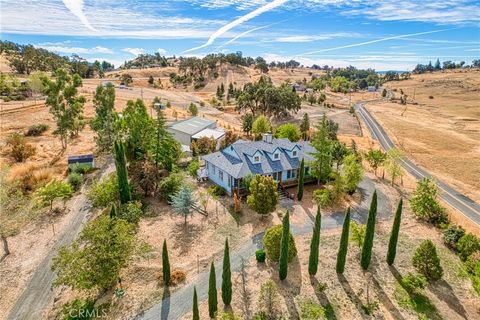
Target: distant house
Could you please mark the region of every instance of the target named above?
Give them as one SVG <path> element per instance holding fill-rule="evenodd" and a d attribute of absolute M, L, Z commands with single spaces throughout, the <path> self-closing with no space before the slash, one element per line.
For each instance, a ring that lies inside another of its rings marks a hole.
<path fill-rule="evenodd" d="M 158 103 L 154 103 L 154 109 L 159 110 L 164 110 L 166 109 L 166 105 L 156 102 Z"/>
<path fill-rule="evenodd" d="M 217 143 L 217 151 L 221 144 L 221 143 L 225 136 L 225 130 L 217 128 L 216 122 L 212 120 L 200 117 L 192 117 L 192 118 L 175 122 L 169 127 L 168 126 L 167 131 L 171 133 L 177 141 L 181 143 L 184 150 L 189 150 L 192 141 L 199 139 L 203 137 L 210 137 L 215 139 Z"/>
<path fill-rule="evenodd" d="M 85 155 L 78 155 L 68 156 L 68 167 L 71 168 L 75 166 L 76 165 L 84 166 L 90 168 L 94 168 L 95 166 L 94 154 L 87 154 Z"/>
<path fill-rule="evenodd" d="M 207 155 L 203 156 L 206 165 L 207 175 L 209 179 L 216 184 L 224 188 L 228 194 L 232 195 L 234 191 L 240 191 L 245 188 L 244 179 L 246 176 L 259 174 L 271 176 L 276 180 L 283 185 L 288 186 L 297 184 L 298 174 L 302 158 L 307 162 L 313 160 L 311 153 L 315 151 L 308 142 L 291 142 L 287 139 L 274 139 L 271 134 L 264 134 L 262 141 L 248 141 L 240 140 L 220 151 Z M 310 169 L 306 163 L 305 170 L 305 176 L 310 179 Z"/>
<path fill-rule="evenodd" d="M 304 85 L 296 83 L 294 83 L 293 85 L 292 83 L 292 88 L 295 89 L 296 92 L 303 92 L 307 89 L 306 88 Z"/>
<path fill-rule="evenodd" d="M 369 91 L 367 92 L 376 92 L 377 90 L 378 89 L 374 86 L 368 86 L 367 90 Z"/>

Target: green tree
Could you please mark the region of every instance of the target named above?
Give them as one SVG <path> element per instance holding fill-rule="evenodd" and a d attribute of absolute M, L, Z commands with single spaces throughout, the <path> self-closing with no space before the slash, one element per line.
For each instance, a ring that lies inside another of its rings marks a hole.
<path fill-rule="evenodd" d="M 171 280 L 170 265 L 167 247 L 166 239 L 164 239 L 162 250 L 162 272 L 164 284 L 167 286 L 170 284 Z"/>
<path fill-rule="evenodd" d="M 212 261 L 211 265 L 209 277 L 208 298 L 208 302 L 209 312 L 210 318 L 214 318 L 218 309 L 217 293 L 216 284 L 216 277 L 214 264 Z"/>
<path fill-rule="evenodd" d="M 152 75 L 150 75 L 148 81 L 149 84 L 152 85 L 154 84 L 154 79 Z"/>
<path fill-rule="evenodd" d="M 253 127 L 254 117 L 252 113 L 247 113 L 242 116 L 242 128 L 243 132 L 249 135 L 252 131 Z"/>
<path fill-rule="evenodd" d="M 280 280 L 284 280 L 287 276 L 288 270 L 289 240 L 290 232 L 289 213 L 288 209 L 282 221 L 282 234 L 280 246 L 279 272 Z"/>
<path fill-rule="evenodd" d="M 122 83 L 126 86 L 128 86 L 133 83 L 133 79 L 131 75 L 127 73 L 123 73 L 120 78 L 121 83 Z"/>
<path fill-rule="evenodd" d="M 378 167 L 382 165 L 385 162 L 386 158 L 386 154 L 382 151 L 378 149 L 373 150 L 373 149 L 368 151 L 366 155 L 366 159 L 374 171 L 375 175 L 377 175 L 377 171 Z"/>
<path fill-rule="evenodd" d="M 343 274 L 345 267 L 346 260 L 348 249 L 349 232 L 350 220 L 350 207 L 348 207 L 346 211 L 345 219 L 343 224 L 340 242 L 340 246 L 337 254 L 336 271 L 337 273 L 342 274 Z"/>
<path fill-rule="evenodd" d="M 354 221 L 351 221 L 351 227 L 352 231 L 350 235 L 349 240 L 353 242 L 361 249 L 365 240 L 366 226 L 362 224 L 360 224 Z"/>
<path fill-rule="evenodd" d="M 258 307 L 260 311 L 256 319 L 266 319 L 270 320 L 279 319 L 281 312 L 281 304 L 278 291 L 277 285 L 271 279 L 261 285 L 260 293 L 258 303 Z"/>
<path fill-rule="evenodd" d="M 389 150 L 388 150 L 386 155 L 385 164 L 385 168 L 387 172 L 390 176 L 392 180 L 392 186 L 394 183 L 396 178 L 399 177 L 403 176 L 404 172 L 400 164 L 401 160 L 405 157 L 402 151 L 398 149 L 394 148 L 393 148 Z"/>
<path fill-rule="evenodd" d="M 303 157 L 300 165 L 298 183 L 298 188 L 297 197 L 298 201 L 301 201 L 303 197 L 304 187 L 304 183 L 305 167 L 305 163 Z"/>
<path fill-rule="evenodd" d="M 51 211 L 53 208 L 53 204 L 56 199 L 61 199 L 65 200 L 69 198 L 73 195 L 73 189 L 71 185 L 62 181 L 54 180 L 49 183 L 43 187 L 39 188 L 36 192 L 36 196 L 40 201 L 44 205 L 48 205 Z"/>
<path fill-rule="evenodd" d="M 132 257 L 136 247 L 135 226 L 122 219 L 112 219 L 107 215 L 102 215 L 87 224 L 77 240 L 76 240 L 68 247 L 61 247 L 58 254 L 53 260 L 52 270 L 57 273 L 57 278 L 54 285 L 66 285 L 74 289 L 88 290 L 95 288 L 105 290 L 109 289 L 115 284 L 118 279 L 120 270 L 125 267 Z"/>
<path fill-rule="evenodd" d="M 377 210 L 377 195 L 376 190 L 373 195 L 368 215 L 366 228 L 365 237 L 363 244 L 361 256 L 361 266 L 363 270 L 367 270 L 370 264 L 372 253 L 374 235 L 375 231 L 375 227 Z"/>
<path fill-rule="evenodd" d="M 98 86 L 93 100 L 95 108 L 96 116 L 91 122 L 91 127 L 96 133 L 95 139 L 97 147 L 100 151 L 110 151 L 112 150 L 117 131 L 116 125 L 117 115 L 115 111 L 115 90 L 113 84 L 109 83 L 105 86 Z"/>
<path fill-rule="evenodd" d="M 151 145 L 150 149 L 150 153 L 157 167 L 161 167 L 165 169 L 171 173 L 181 157 L 181 152 L 182 152 L 180 144 L 176 141 L 171 133 L 166 130 L 166 120 L 163 111 L 157 109 L 157 116 L 155 130 L 155 136 L 154 140 Z"/>
<path fill-rule="evenodd" d="M 448 217 L 445 212 L 445 210 L 440 204 L 437 199 L 438 195 L 438 189 L 435 183 L 432 179 L 424 178 L 417 182 L 417 186 L 410 201 L 410 205 L 412 210 L 416 217 L 420 219 L 437 225 L 448 222 Z"/>
<path fill-rule="evenodd" d="M 126 164 L 125 153 L 123 143 L 117 140 L 114 145 L 114 151 L 116 169 L 118 185 L 120 198 L 120 203 L 124 204 L 132 200 L 131 195 L 130 188 L 128 180 L 128 174 Z"/>
<path fill-rule="evenodd" d="M 117 206 L 114 204 L 112 204 L 111 209 L 109 215 L 110 218 L 113 219 L 117 217 L 118 215 L 117 210 Z"/>
<path fill-rule="evenodd" d="M 15 132 L 8 137 L 6 141 L 6 146 L 9 147 L 9 155 L 17 162 L 23 162 L 35 154 L 36 150 L 35 147 L 28 143 L 24 135 L 17 132 Z"/>
<path fill-rule="evenodd" d="M 197 116 L 198 114 L 198 108 L 196 104 L 192 103 L 191 102 L 188 108 L 188 113 L 192 116 Z"/>
<path fill-rule="evenodd" d="M 312 105 L 317 102 L 317 100 L 314 94 L 312 93 L 311 93 L 307 95 L 307 100 L 310 105 Z"/>
<path fill-rule="evenodd" d="M 269 260 L 273 261 L 278 262 L 280 258 L 281 242 L 283 231 L 283 225 L 275 225 L 266 230 L 265 234 L 263 238 L 263 243 L 267 257 Z M 290 263 L 297 254 L 297 250 L 295 245 L 295 241 L 290 231 L 289 239 L 288 260 Z"/>
<path fill-rule="evenodd" d="M 310 275 L 314 275 L 316 274 L 318 269 L 319 249 L 320 239 L 321 221 L 321 217 L 320 206 L 318 206 L 317 209 L 317 213 L 315 219 L 314 229 L 313 230 L 313 234 L 310 245 L 309 266 L 308 270 Z"/>
<path fill-rule="evenodd" d="M 296 142 L 300 140 L 301 134 L 300 129 L 294 124 L 290 123 L 286 123 L 278 127 L 276 131 L 276 137 L 281 138 L 286 138 L 290 140 L 292 142 Z"/>
<path fill-rule="evenodd" d="M 264 116 L 262 115 L 257 117 L 254 121 L 252 125 L 252 132 L 258 137 L 260 137 L 263 133 L 267 133 L 271 130 L 271 126 L 269 120 Z"/>
<path fill-rule="evenodd" d="M 329 131 L 327 122 L 324 117 L 316 126 L 316 131 L 311 142 L 312 147 L 316 150 L 312 154 L 314 159 L 311 164 L 311 174 L 318 179 L 318 183 L 327 181 L 330 176 L 332 169 L 332 164 L 333 160 L 332 151 L 333 143 L 330 137 Z"/>
<path fill-rule="evenodd" d="M 352 194 L 356 191 L 358 185 L 363 177 L 363 168 L 361 164 L 357 159 L 357 157 L 353 154 L 349 154 L 344 159 L 344 169 L 343 167 L 344 175 L 345 185 L 347 193 Z"/>
<path fill-rule="evenodd" d="M 187 222 L 187 216 L 192 213 L 191 209 L 194 204 L 195 206 L 195 201 L 193 197 L 192 190 L 189 186 L 182 186 L 176 194 L 171 197 L 171 203 L 175 212 L 183 216 L 184 216 L 186 226 Z"/>
<path fill-rule="evenodd" d="M 394 220 L 391 233 L 388 247 L 387 260 L 388 265 L 393 265 L 395 258 L 398 239 L 401 221 L 401 217 L 403 204 L 403 199 L 400 199 L 400 201 L 397 208 Z"/>
<path fill-rule="evenodd" d="M 335 159 L 337 171 L 339 171 L 339 169 L 340 165 L 344 162 L 344 158 L 349 154 L 349 151 L 345 143 L 343 143 L 339 141 L 333 141 L 332 150 L 332 156 L 334 161 Z"/>
<path fill-rule="evenodd" d="M 310 120 L 307 112 L 303 116 L 301 125 L 300 126 L 300 130 L 303 136 L 303 140 L 307 140 L 308 136 L 308 133 L 310 129 Z"/>
<path fill-rule="evenodd" d="M 231 276 L 230 259 L 228 239 L 226 239 L 225 243 L 223 263 L 222 282 L 222 299 L 225 305 L 230 305 L 232 298 L 232 285 Z"/>
<path fill-rule="evenodd" d="M 247 202 L 250 207 L 256 212 L 261 215 L 266 215 L 274 211 L 277 205 L 279 196 L 278 197 L 277 187 L 278 189 L 277 183 L 273 178 L 269 176 L 255 175 L 250 183 L 250 187 L 249 188 L 250 194 L 247 198 Z"/>
<path fill-rule="evenodd" d="M 193 303 L 193 313 L 192 320 L 200 320 L 198 305 L 198 301 L 196 288 L 194 285 Z"/>
<path fill-rule="evenodd" d="M 82 80 L 78 74 L 71 76 L 63 69 L 59 69 L 54 72 L 55 81 L 50 80 L 48 77 L 43 77 L 42 80 L 45 87 L 45 94 L 47 95 L 46 106 L 50 107 L 49 111 L 52 114 L 57 126 L 54 134 L 59 136 L 62 144 L 62 148 L 66 149 L 69 137 L 77 136 L 79 132 L 83 127 L 83 106 L 86 101 L 85 97 L 78 95 L 78 87 L 82 86 Z"/>
<path fill-rule="evenodd" d="M 101 180 L 94 181 L 90 189 L 87 194 L 87 198 L 92 202 L 93 207 L 104 208 L 116 202 L 120 199 L 119 193 L 119 189 L 117 177 L 115 173 L 111 173 Z"/>
<path fill-rule="evenodd" d="M 423 240 L 419 246 L 416 250 L 412 259 L 412 263 L 418 272 L 422 274 L 429 280 L 440 280 L 443 274 L 443 270 L 440 264 L 440 260 L 437 254 L 435 246 L 431 240 Z"/>

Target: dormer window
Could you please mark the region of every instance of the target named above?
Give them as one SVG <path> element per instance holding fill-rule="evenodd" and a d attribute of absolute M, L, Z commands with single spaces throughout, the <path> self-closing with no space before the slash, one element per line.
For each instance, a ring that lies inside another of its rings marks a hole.
<path fill-rule="evenodd" d="M 297 157 L 297 152 L 298 154 L 297 150 L 294 150 L 292 153 L 292 157 Z"/>
<path fill-rule="evenodd" d="M 260 157 L 259 156 L 255 156 L 254 158 L 254 162 L 259 162 L 260 161 Z"/>
<path fill-rule="evenodd" d="M 279 154 L 277 153 L 274 154 L 274 159 L 277 160 L 279 159 Z"/>

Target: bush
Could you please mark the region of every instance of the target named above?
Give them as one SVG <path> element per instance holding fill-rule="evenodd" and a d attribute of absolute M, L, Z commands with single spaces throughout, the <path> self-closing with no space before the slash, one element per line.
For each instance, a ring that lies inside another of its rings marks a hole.
<path fill-rule="evenodd" d="M 93 207 L 99 207 L 104 208 L 119 200 L 119 190 L 116 173 L 112 173 L 106 177 L 102 180 L 94 182 L 91 187 L 89 192 L 87 193 L 87 197 L 92 203 Z"/>
<path fill-rule="evenodd" d="M 476 270 L 477 266 L 480 266 L 480 251 L 477 251 L 469 256 L 465 262 L 465 267 L 468 273 L 473 274 L 475 273 L 475 268 Z"/>
<path fill-rule="evenodd" d="M 136 224 L 138 223 L 143 213 L 141 207 L 142 209 L 142 205 L 140 202 L 136 201 L 131 201 L 127 203 L 120 206 L 120 208 L 118 212 L 118 217 L 127 221 L 131 223 Z"/>
<path fill-rule="evenodd" d="M 32 163 L 27 163 L 25 164 L 20 164 L 13 166 L 9 173 L 8 181 L 17 181 L 19 184 L 19 188 L 21 188 L 24 193 L 31 191 L 46 184 L 53 179 L 54 171 L 52 168 L 40 167 Z"/>
<path fill-rule="evenodd" d="M 474 235 L 470 233 L 465 235 L 458 241 L 457 246 L 457 250 L 462 261 L 466 261 L 468 257 L 477 251 L 480 251 L 480 240 Z"/>
<path fill-rule="evenodd" d="M 198 171 L 200 167 L 200 163 L 198 159 L 195 159 L 190 162 L 187 169 L 189 173 L 192 177 L 196 177 L 198 176 L 197 171 Z"/>
<path fill-rule="evenodd" d="M 443 274 L 443 270 L 440 264 L 440 260 L 437 254 L 435 246 L 431 240 L 424 240 L 416 250 L 414 255 L 412 259 L 412 263 L 418 272 L 422 274 L 429 280 L 439 280 Z"/>
<path fill-rule="evenodd" d="M 321 189 L 315 190 L 313 195 L 315 200 L 319 206 L 323 207 L 328 207 L 333 203 L 333 199 L 332 190 L 328 188 L 323 188 L 325 189 Z"/>
<path fill-rule="evenodd" d="M 20 133 L 14 133 L 7 139 L 6 143 L 10 150 L 9 152 L 11 157 L 17 162 L 23 162 L 35 154 L 36 151 L 34 146 L 26 142 L 26 140 Z"/>
<path fill-rule="evenodd" d="M 83 177 L 82 175 L 78 173 L 72 172 L 68 177 L 67 179 L 69 184 L 70 184 L 75 191 L 76 191 L 80 188 L 83 183 Z"/>
<path fill-rule="evenodd" d="M 325 317 L 325 310 L 320 304 L 316 302 L 311 299 L 307 298 L 299 302 L 300 310 L 300 319 L 324 319 Z"/>
<path fill-rule="evenodd" d="M 444 244 L 453 249 L 456 249 L 456 246 L 459 240 L 465 235 L 465 231 L 461 226 L 455 225 L 449 225 L 447 229 L 444 230 L 443 235 Z"/>
<path fill-rule="evenodd" d="M 65 320 L 76 320 L 81 319 L 86 320 L 93 319 L 97 313 L 94 306 L 95 303 L 93 299 L 89 298 L 82 302 L 79 298 L 72 301 L 65 303 L 62 308 L 63 318 Z"/>
<path fill-rule="evenodd" d="M 282 234 L 282 225 L 277 225 L 268 229 L 265 234 L 263 238 L 263 242 L 267 257 L 272 261 L 279 262 L 280 252 L 280 246 Z M 297 254 L 297 250 L 296 248 L 294 239 L 290 231 L 289 233 L 288 256 L 288 260 L 290 263 Z"/>
<path fill-rule="evenodd" d="M 403 288 L 409 293 L 415 293 L 423 289 L 427 286 L 427 280 L 424 276 L 420 274 L 408 273 L 407 275 L 402 278 L 401 283 Z"/>
<path fill-rule="evenodd" d="M 170 282 L 171 280 L 172 285 L 176 285 L 185 281 L 186 279 L 186 272 L 182 270 L 178 269 L 176 269 L 171 273 L 171 277 Z"/>
<path fill-rule="evenodd" d="M 257 262 L 263 263 L 264 262 L 265 262 L 266 255 L 264 250 L 262 249 L 260 249 L 256 251 L 255 254 Z"/>
<path fill-rule="evenodd" d="M 217 185 L 213 186 L 208 188 L 208 192 L 213 195 L 219 197 L 225 196 L 227 194 L 226 190 L 222 187 Z"/>
<path fill-rule="evenodd" d="M 85 174 L 89 172 L 92 168 L 87 164 L 74 163 L 70 168 L 69 167 L 70 172 L 81 174 Z"/>
<path fill-rule="evenodd" d="M 25 136 L 39 136 L 43 133 L 48 130 L 49 126 L 45 124 L 36 124 L 38 125 L 34 125 L 30 126 L 25 134 Z"/>
<path fill-rule="evenodd" d="M 185 178 L 183 174 L 179 172 L 174 172 L 176 173 L 172 173 L 167 177 L 162 180 L 159 185 L 161 194 L 163 198 L 169 201 L 173 195 L 177 193 L 180 189 L 183 184 L 184 184 Z"/>
<path fill-rule="evenodd" d="M 433 99 L 435 98 L 431 95 L 430 94 L 429 99 Z"/>

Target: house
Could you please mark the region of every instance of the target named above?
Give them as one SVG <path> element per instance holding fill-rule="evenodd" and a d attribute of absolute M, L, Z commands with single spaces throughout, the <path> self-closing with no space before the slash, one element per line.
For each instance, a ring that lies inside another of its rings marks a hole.
<path fill-rule="evenodd" d="M 377 90 L 378 89 L 374 86 L 368 86 L 367 91 L 370 92 L 376 92 Z"/>
<path fill-rule="evenodd" d="M 297 92 L 303 92 L 307 89 L 306 88 L 304 85 L 296 83 L 294 83 L 293 85 L 292 83 L 292 88 Z"/>
<path fill-rule="evenodd" d="M 258 174 L 271 176 L 284 186 L 296 185 L 301 161 L 303 159 L 307 162 L 313 160 L 311 153 L 315 150 L 308 142 L 291 142 L 287 139 L 274 139 L 271 134 L 264 134 L 261 141 L 248 141 L 240 140 L 220 151 L 207 155 L 203 156 L 209 180 L 222 187 L 226 190 L 228 194 L 232 195 L 234 191 L 242 191 L 245 187 L 243 179 L 248 176 Z M 306 163 L 305 170 L 305 174 L 306 178 L 310 178 L 310 169 Z"/>
<path fill-rule="evenodd" d="M 78 165 L 82 167 L 94 168 L 95 166 L 94 154 L 87 154 L 85 155 L 78 155 L 68 156 L 68 166 L 70 169 L 75 166 Z"/>
<path fill-rule="evenodd" d="M 171 133 L 177 141 L 181 143 L 184 150 L 189 150 L 192 141 L 199 139 L 203 137 L 207 137 L 215 139 L 217 143 L 217 151 L 221 144 L 221 143 L 225 137 L 225 130 L 217 128 L 216 122 L 212 120 L 200 117 L 192 117 L 192 118 L 175 122 L 169 127 L 168 126 L 167 131 Z"/>

